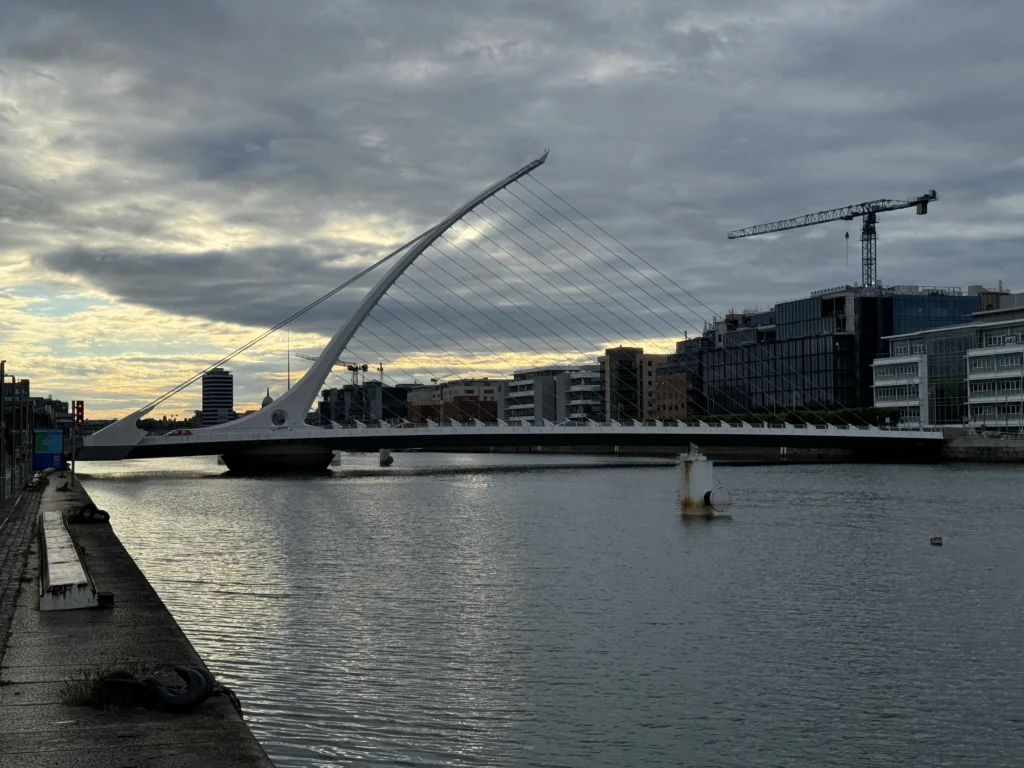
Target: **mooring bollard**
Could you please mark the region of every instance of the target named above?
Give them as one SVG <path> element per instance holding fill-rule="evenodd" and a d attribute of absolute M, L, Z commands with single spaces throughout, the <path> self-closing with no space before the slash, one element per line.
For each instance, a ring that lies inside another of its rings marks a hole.
<path fill-rule="evenodd" d="M 728 493 L 721 484 L 716 483 L 714 477 L 713 462 L 701 453 L 696 445 L 691 444 L 689 453 L 680 455 L 681 488 L 680 495 L 680 502 L 683 516 L 710 517 L 718 510 L 729 504 L 731 500 Z"/>

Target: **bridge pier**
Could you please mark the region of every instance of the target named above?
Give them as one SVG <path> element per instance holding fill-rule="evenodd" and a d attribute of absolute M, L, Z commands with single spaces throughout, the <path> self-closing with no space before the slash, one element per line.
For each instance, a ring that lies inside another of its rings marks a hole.
<path fill-rule="evenodd" d="M 326 471 L 333 460 L 334 452 L 331 448 L 313 444 L 301 444 L 286 446 L 260 446 L 232 452 L 224 452 L 223 459 L 225 464 L 231 472 L 239 474 L 258 475 L 293 473 L 317 473 Z"/>

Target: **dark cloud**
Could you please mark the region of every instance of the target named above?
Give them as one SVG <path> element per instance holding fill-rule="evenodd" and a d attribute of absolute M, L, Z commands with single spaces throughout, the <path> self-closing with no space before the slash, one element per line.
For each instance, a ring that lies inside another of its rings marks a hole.
<path fill-rule="evenodd" d="M 1024 6 L 1007 0 L 978 7 L 946 0 L 891 2 L 620 2 L 311 2 L 41 3 L 0 0 L 0 148 L 0 254 L 31 254 L 40 268 L 75 276 L 122 299 L 174 312 L 261 326 L 272 325 L 399 239 L 424 229 L 478 190 L 550 145 L 553 155 L 538 177 L 716 311 L 771 302 L 860 278 L 855 222 L 795 232 L 773 239 L 726 241 L 729 229 L 880 197 L 904 197 L 935 187 L 942 198 L 924 220 L 905 212 L 881 217 L 878 267 L 884 282 L 963 284 L 1003 280 L 1024 288 L 1018 264 L 1021 205 L 993 203 L 1020 189 L 1024 167 L 1018 138 L 1024 131 L 1024 50 L 1017 39 Z M 660 306 L 642 307 L 643 294 L 593 260 L 586 275 L 623 294 L 629 315 L 650 316 L 664 332 L 683 330 Z M 611 299 L 594 288 L 580 301 L 628 336 L 635 335 L 608 309 Z M 315 315 L 301 327 L 328 331 L 356 299 L 340 297 L 333 311 Z M 340 221 L 367 222 L 384 237 L 372 242 L 334 226 Z M 538 253 L 565 287 L 580 278 Z M 88 161 L 81 167 L 46 166 L 49 153 Z M 545 287 L 520 274 L 540 302 Z M 453 322 L 449 330 L 473 341 L 473 331 Z M 704 316 L 711 312 L 667 287 Z M 845 264 L 847 228 L 854 246 Z"/>

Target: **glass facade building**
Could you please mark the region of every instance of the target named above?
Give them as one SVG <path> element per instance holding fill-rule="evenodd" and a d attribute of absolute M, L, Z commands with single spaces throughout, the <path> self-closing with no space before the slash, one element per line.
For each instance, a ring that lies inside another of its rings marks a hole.
<path fill-rule="evenodd" d="M 1024 309 L 977 312 L 969 323 L 886 338 L 889 353 L 874 360 L 874 402 L 877 406 L 899 408 L 902 422 L 909 425 L 940 426 L 965 425 L 1002 431 L 1022 429 L 1022 391 L 1024 383 Z"/>
<path fill-rule="evenodd" d="M 892 335 L 906 334 L 969 322 L 972 313 L 981 311 L 981 301 L 978 296 L 920 295 L 897 295 L 892 296 Z"/>
<path fill-rule="evenodd" d="M 911 286 L 872 288 L 843 286 L 820 291 L 801 299 L 780 303 L 771 309 L 729 314 L 706 328 L 702 337 L 681 341 L 662 369 L 665 375 L 689 373 L 693 391 L 689 398 L 695 413 L 717 414 L 834 409 L 844 407 L 870 407 L 875 403 L 872 363 L 882 351 L 884 336 L 964 323 L 982 306 L 979 296 L 966 296 L 957 288 L 930 288 Z"/>

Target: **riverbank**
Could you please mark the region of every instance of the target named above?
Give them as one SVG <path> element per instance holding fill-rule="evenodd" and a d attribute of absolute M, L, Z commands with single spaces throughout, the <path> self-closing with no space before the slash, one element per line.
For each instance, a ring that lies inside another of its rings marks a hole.
<path fill-rule="evenodd" d="M 1017 439 L 1006 439 L 989 437 L 963 436 L 949 440 L 944 447 L 943 454 L 944 458 L 951 461 L 972 462 L 1010 463 L 1024 463 L 1024 441 Z"/>
<path fill-rule="evenodd" d="M 44 489 L 26 493 L 12 516 L 15 526 L 0 530 L 0 563 L 8 576 L 17 574 L 15 594 L 5 600 L 0 616 L 8 616 L 6 642 L 0 649 L 0 768 L 130 765 L 187 767 L 226 766 L 233 768 L 272 768 L 272 763 L 228 698 L 213 696 L 192 711 L 178 714 L 128 707 L 100 709 L 72 704 L 89 681 L 108 671 L 124 669 L 178 684 L 173 665 L 206 666 L 109 524 L 80 524 L 69 526 L 76 544 L 82 551 L 98 592 L 113 594 L 113 608 L 39 612 L 39 543 L 35 533 L 39 511 L 77 508 L 91 500 L 80 484 L 71 491 L 58 490 L 67 478 L 53 473 Z"/>

